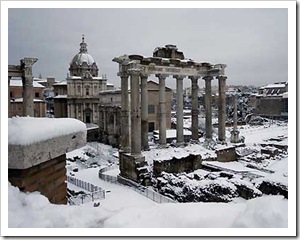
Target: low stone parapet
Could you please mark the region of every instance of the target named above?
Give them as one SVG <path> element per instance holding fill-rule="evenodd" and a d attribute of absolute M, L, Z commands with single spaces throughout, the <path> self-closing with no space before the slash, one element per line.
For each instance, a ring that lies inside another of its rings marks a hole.
<path fill-rule="evenodd" d="M 82 147 L 86 144 L 86 129 L 85 124 L 78 120 L 74 119 L 56 119 L 40 118 L 18 117 L 9 119 L 9 126 L 8 131 L 9 135 L 8 148 L 8 179 L 13 186 L 18 186 L 21 191 L 30 192 L 39 191 L 48 198 L 51 203 L 60 204 L 67 204 L 66 167 L 66 153 L 76 149 Z"/>

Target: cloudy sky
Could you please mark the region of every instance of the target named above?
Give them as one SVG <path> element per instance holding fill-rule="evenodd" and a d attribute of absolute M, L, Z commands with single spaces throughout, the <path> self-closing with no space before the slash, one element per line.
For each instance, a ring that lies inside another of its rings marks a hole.
<path fill-rule="evenodd" d="M 119 87 L 121 82 L 117 76 L 118 65 L 111 60 L 115 57 L 125 54 L 138 54 L 151 57 L 155 47 L 171 44 L 177 45 L 178 49 L 184 52 L 185 57 L 200 62 L 223 63 L 227 65 L 226 72 L 228 77 L 227 84 L 255 85 L 260 86 L 270 83 L 288 80 L 288 10 L 275 8 L 239 8 L 235 9 L 209 8 L 179 8 L 175 9 L 151 8 L 140 9 L 126 8 L 115 9 L 107 8 L 84 9 L 80 8 L 72 9 L 55 9 L 51 8 L 39 9 L 8 9 L 8 64 L 19 64 L 20 59 L 26 57 L 36 57 L 40 60 L 33 66 L 33 72 L 36 77 L 40 74 L 45 78 L 52 75 L 58 80 L 66 79 L 70 61 L 79 51 L 79 46 L 83 33 L 88 46 L 88 51 L 93 57 L 97 63 L 101 74 L 106 74 L 109 81 Z M 169 79 L 166 85 L 175 88 L 175 80 Z M 200 87 L 204 85 L 204 82 L 199 81 Z M 185 86 L 191 84 L 187 80 Z"/>

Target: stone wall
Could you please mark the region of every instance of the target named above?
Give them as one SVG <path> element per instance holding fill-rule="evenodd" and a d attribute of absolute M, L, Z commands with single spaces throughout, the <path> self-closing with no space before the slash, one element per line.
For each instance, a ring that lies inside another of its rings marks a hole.
<path fill-rule="evenodd" d="M 26 192 L 31 192 L 38 191 L 49 199 L 50 202 L 54 204 L 67 204 L 67 195 L 66 172 L 66 167 L 65 169 L 66 161 L 66 154 L 60 156 L 32 167 L 25 169 L 8 169 L 8 178 L 11 184 L 18 187 L 21 191 Z"/>
<path fill-rule="evenodd" d="M 202 167 L 202 159 L 201 155 L 194 155 L 190 154 L 189 156 L 182 158 L 178 159 L 174 157 L 170 160 L 160 161 L 153 161 L 153 171 L 156 176 L 160 176 L 163 171 L 165 172 L 172 173 L 191 172 L 194 171 Z"/>
<path fill-rule="evenodd" d="M 141 156 L 134 156 L 130 154 L 119 151 L 119 157 L 120 175 L 125 178 L 132 180 L 138 183 L 140 183 L 144 185 L 148 185 L 150 180 L 147 166 L 147 162 L 145 161 L 145 157 Z"/>
<path fill-rule="evenodd" d="M 275 97 L 260 97 L 262 98 L 257 98 L 255 111 L 253 112 L 261 116 L 270 117 L 282 117 L 287 116 L 288 108 L 288 100 L 287 98 Z"/>
<path fill-rule="evenodd" d="M 223 149 L 218 149 L 216 150 L 217 158 L 216 160 L 220 162 L 224 162 L 235 161 L 237 160 L 237 155 L 235 150 L 235 146 L 229 146 L 231 147 L 221 148 Z"/>

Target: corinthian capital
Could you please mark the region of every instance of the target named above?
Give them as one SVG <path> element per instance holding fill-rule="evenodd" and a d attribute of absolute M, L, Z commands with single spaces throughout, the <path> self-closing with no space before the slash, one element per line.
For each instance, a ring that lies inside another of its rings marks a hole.
<path fill-rule="evenodd" d="M 25 58 L 20 60 L 22 66 L 23 65 L 25 67 L 32 67 L 33 64 L 39 60 L 36 58 Z"/>
<path fill-rule="evenodd" d="M 129 76 L 128 72 L 124 71 L 120 72 L 119 72 L 116 74 L 122 78 L 128 78 Z"/>
<path fill-rule="evenodd" d="M 140 75 L 141 71 L 140 69 L 136 68 L 130 68 L 132 69 L 128 69 L 128 73 L 131 75 Z"/>

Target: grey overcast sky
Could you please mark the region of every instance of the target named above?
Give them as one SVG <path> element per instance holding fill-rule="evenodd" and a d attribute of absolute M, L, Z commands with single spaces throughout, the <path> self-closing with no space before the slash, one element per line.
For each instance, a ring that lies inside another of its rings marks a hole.
<path fill-rule="evenodd" d="M 33 66 L 33 73 L 37 78 L 41 72 L 43 78 L 54 76 L 58 81 L 66 78 L 70 62 L 74 55 L 79 52 L 79 46 L 83 33 L 88 46 L 88 51 L 93 57 L 98 65 L 100 74 L 106 74 L 110 83 L 120 86 L 120 80 L 117 76 L 118 65 L 111 60 L 115 57 L 125 54 L 138 54 L 151 57 L 155 48 L 170 44 L 176 44 L 179 50 L 184 52 L 185 57 L 199 62 L 222 63 L 226 64 L 227 84 L 251 85 L 260 86 L 270 83 L 288 81 L 288 8 L 242 8 L 234 9 L 210 8 L 202 9 L 198 8 L 156 9 L 151 8 L 141 9 L 124 8 L 116 9 L 79 9 L 53 9 L 49 8 L 41 9 L 19 9 L 9 8 L 8 13 L 8 64 L 19 64 L 20 59 L 26 57 L 36 57 L 40 60 Z M 166 84 L 175 89 L 175 81 L 169 78 Z M 199 86 L 203 87 L 204 83 L 199 81 Z"/>

